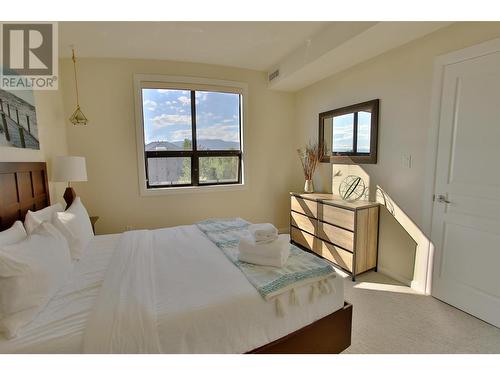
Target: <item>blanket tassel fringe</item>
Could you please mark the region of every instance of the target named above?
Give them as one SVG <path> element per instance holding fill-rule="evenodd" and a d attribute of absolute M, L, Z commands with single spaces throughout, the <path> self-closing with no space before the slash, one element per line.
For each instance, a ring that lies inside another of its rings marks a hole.
<path fill-rule="evenodd" d="M 290 295 L 289 302 L 290 300 L 290 305 L 300 306 L 301 304 L 296 292 L 295 288 L 294 288 L 290 290 Z"/>
<path fill-rule="evenodd" d="M 321 295 L 335 293 L 335 288 L 328 279 L 323 279 L 312 284 L 309 296 L 310 303 L 312 303 Z M 284 303 L 280 297 L 276 297 L 275 302 L 276 311 L 277 315 L 281 317 L 285 316 L 287 312 Z M 300 306 L 301 304 L 300 300 L 294 287 L 293 289 L 290 290 L 289 297 L 289 306 Z"/>
<path fill-rule="evenodd" d="M 310 303 L 313 303 L 317 298 L 319 294 L 319 292 L 318 283 L 314 283 L 311 285 L 311 289 L 309 297 Z"/>
<path fill-rule="evenodd" d="M 277 297 L 276 300 L 276 312 L 279 317 L 282 317 L 286 315 L 286 311 L 282 301 L 281 302 L 281 298 Z"/>

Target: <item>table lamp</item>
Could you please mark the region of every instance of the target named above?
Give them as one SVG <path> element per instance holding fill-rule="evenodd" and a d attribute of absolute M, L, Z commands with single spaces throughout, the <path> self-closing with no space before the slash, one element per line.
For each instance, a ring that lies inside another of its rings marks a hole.
<path fill-rule="evenodd" d="M 76 194 L 74 190 L 71 186 L 71 182 L 80 182 L 87 181 L 86 163 L 84 157 L 76 156 L 58 156 L 53 159 L 52 172 L 52 181 L 57 182 L 67 182 L 68 185 L 63 196 L 68 208 L 76 197 Z"/>

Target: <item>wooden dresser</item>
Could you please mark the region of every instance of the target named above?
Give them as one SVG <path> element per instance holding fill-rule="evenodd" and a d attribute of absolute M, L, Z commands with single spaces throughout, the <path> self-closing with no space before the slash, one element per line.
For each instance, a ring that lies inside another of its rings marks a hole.
<path fill-rule="evenodd" d="M 309 194 L 291 193 L 290 233 L 292 242 L 327 259 L 351 275 L 354 281 L 356 275 L 377 268 L 379 207 L 378 203 L 365 201 L 347 202 L 334 195 L 317 193 Z"/>

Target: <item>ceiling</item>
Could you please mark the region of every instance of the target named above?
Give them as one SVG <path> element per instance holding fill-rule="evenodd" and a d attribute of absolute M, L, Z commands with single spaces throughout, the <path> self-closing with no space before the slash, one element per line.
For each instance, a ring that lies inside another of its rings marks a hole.
<path fill-rule="evenodd" d="M 269 89 L 284 91 L 297 91 L 322 79 L 447 26 L 452 22 L 363 22 L 359 21 L 339 22 L 166 22 L 59 22 L 59 52 L 62 57 L 70 57 L 72 44 L 76 47 L 77 57 L 154 59 L 209 64 L 251 69 L 266 72 L 274 77 L 268 84 Z"/>
<path fill-rule="evenodd" d="M 452 22 L 414 22 L 402 21 L 392 22 L 356 22 L 334 23 L 326 26 L 309 39 L 307 43 L 299 47 L 279 62 L 269 73 L 277 69 L 279 73 L 276 78 L 269 82 L 269 89 L 284 91 L 296 91 L 341 71 L 417 39 L 450 25 Z"/>
<path fill-rule="evenodd" d="M 220 65 L 266 71 L 303 44 L 311 37 L 332 22 L 59 22 L 59 52 L 62 57 L 70 57 L 70 45 L 75 45 L 78 57 L 133 58 L 171 60 Z"/>

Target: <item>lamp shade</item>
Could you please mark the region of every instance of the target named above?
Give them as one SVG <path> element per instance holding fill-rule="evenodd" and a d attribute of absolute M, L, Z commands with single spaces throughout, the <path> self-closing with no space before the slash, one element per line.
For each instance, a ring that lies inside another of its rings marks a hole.
<path fill-rule="evenodd" d="M 72 182 L 87 181 L 86 163 L 84 157 L 74 156 L 59 156 L 53 159 L 52 174 L 52 181 L 57 182 Z"/>

